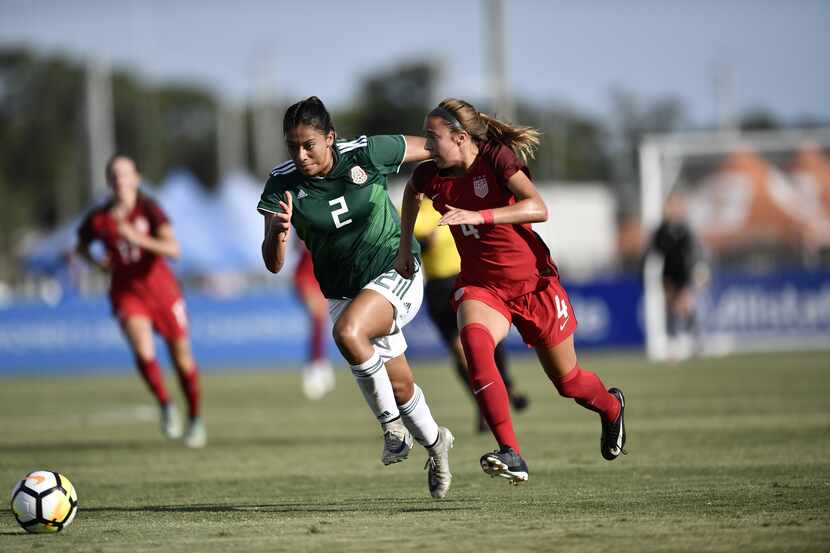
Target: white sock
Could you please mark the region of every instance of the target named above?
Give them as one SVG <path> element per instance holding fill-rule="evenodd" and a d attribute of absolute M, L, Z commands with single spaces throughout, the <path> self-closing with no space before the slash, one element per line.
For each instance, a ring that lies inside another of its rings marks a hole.
<path fill-rule="evenodd" d="M 414 383 L 414 392 L 411 398 L 404 404 L 399 406 L 402 421 L 412 434 L 416 441 L 425 447 L 429 447 L 435 444 L 438 438 L 438 426 L 432 415 L 423 393 L 418 385 Z"/>
<path fill-rule="evenodd" d="M 383 424 L 390 422 L 401 417 L 395 400 L 391 383 L 386 368 L 376 351 L 368 360 L 358 365 L 351 365 L 351 370 L 360 389 L 367 403 L 379 422 Z"/>

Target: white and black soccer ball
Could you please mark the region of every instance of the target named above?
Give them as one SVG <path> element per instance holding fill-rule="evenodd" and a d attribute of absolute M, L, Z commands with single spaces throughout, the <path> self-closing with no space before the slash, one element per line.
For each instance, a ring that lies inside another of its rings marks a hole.
<path fill-rule="evenodd" d="M 78 498 L 74 487 L 68 478 L 56 472 L 42 470 L 29 473 L 26 477 L 15 485 L 11 493 L 11 509 L 17 521 L 27 532 L 40 533 L 59 532 L 72 522 L 76 514 L 78 506 Z"/>

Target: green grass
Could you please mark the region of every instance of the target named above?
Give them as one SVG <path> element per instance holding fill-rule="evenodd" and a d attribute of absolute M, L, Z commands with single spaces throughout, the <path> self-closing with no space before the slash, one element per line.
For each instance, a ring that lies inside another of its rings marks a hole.
<path fill-rule="evenodd" d="M 609 464 L 599 454 L 599 423 L 595 415 L 558 396 L 531 358 L 514 359 L 516 381 L 531 396 L 531 408 L 513 419 L 532 475 L 521 488 L 484 476 L 477 463 L 480 455 L 494 446 L 490 437 L 473 434 L 472 406 L 448 366 L 416 363 L 416 375 L 438 420 L 455 431 L 456 447 L 452 450 L 453 486 L 446 501 L 433 501 L 427 493 L 422 449 L 406 462 L 386 468 L 379 461 L 382 437 L 349 374 L 340 372 L 336 393 L 315 404 L 301 399 L 297 373 L 208 374 L 204 379 L 205 409 L 211 443 L 198 452 L 161 440 L 148 394 L 136 377 L 89 377 L 0 380 L 0 494 L 30 470 L 47 467 L 69 475 L 78 490 L 81 506 L 75 522 L 63 534 L 25 535 L 6 508 L 0 511 L 0 551 L 163 551 L 168 552 L 255 551 L 511 551 L 603 552 L 610 551 L 828 551 L 830 539 L 830 352 L 737 357 L 657 366 L 630 355 L 584 356 L 583 365 L 598 372 L 607 384 L 623 387 L 628 401 L 629 455 Z"/>

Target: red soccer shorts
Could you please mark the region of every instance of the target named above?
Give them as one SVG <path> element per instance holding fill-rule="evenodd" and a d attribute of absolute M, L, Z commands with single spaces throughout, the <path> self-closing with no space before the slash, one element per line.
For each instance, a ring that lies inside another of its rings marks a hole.
<path fill-rule="evenodd" d="M 188 323 L 184 299 L 178 294 L 167 294 L 142 296 L 133 292 L 121 292 L 116 295 L 112 295 L 111 300 L 114 313 L 121 321 L 133 316 L 141 316 L 150 319 L 154 329 L 167 340 L 174 340 L 188 336 Z"/>
<path fill-rule="evenodd" d="M 499 311 L 511 324 L 515 325 L 527 346 L 550 348 L 556 346 L 573 334 L 578 324 L 568 295 L 557 278 L 544 278 L 540 289 L 507 301 L 503 300 L 490 290 L 476 286 L 465 286 L 457 288 L 453 293 L 452 300 L 453 308 L 457 311 L 460 304 L 468 300 L 477 300 Z"/>

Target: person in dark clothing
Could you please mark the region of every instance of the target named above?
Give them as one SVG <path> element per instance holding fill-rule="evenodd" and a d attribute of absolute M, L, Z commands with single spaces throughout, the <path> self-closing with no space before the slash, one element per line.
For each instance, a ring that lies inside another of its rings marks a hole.
<path fill-rule="evenodd" d="M 693 336 L 696 332 L 696 311 L 695 290 L 698 284 L 705 280 L 703 267 L 696 238 L 686 218 L 685 198 L 679 193 L 674 193 L 667 199 L 664 209 L 664 217 L 654 234 L 649 247 L 649 251 L 655 253 L 663 258 L 662 280 L 666 309 L 667 333 L 670 339 L 676 340 L 685 336 Z"/>

